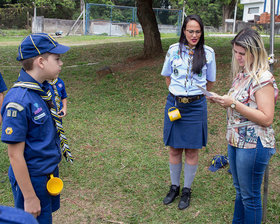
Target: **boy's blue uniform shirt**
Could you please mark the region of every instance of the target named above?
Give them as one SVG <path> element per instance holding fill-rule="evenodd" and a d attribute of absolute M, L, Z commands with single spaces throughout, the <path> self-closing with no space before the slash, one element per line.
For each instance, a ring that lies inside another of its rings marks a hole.
<path fill-rule="evenodd" d="M 59 95 L 61 98 L 62 99 L 67 98 L 67 94 L 65 89 L 65 85 L 62 79 L 58 78 L 58 80 L 56 84 Z"/>
<path fill-rule="evenodd" d="M 169 86 L 169 90 L 173 95 L 180 96 L 190 96 L 204 94 L 195 84 L 199 85 L 206 89 L 207 80 L 212 82 L 216 81 L 216 71 L 215 52 L 211 47 L 204 45 L 205 54 L 206 58 L 206 64 L 204 65 L 200 74 L 193 74 L 193 77 L 191 79 L 191 74 L 187 74 L 188 69 L 188 65 L 189 51 L 185 46 L 182 46 L 182 57 L 180 56 L 179 51 L 179 43 L 174 43 L 176 44 L 171 45 L 166 55 L 164 64 L 162 69 L 161 76 L 171 76 L 171 82 Z M 188 77 L 189 82 L 186 82 L 186 74 Z"/>
<path fill-rule="evenodd" d="M 34 217 L 29 213 L 25 212 L 24 210 L 10 207 L 4 206 L 0 206 L 0 223 L 3 224 L 38 224 L 38 223 Z"/>
<path fill-rule="evenodd" d="M 61 99 L 63 99 L 67 98 L 67 94 L 66 92 L 65 85 L 62 79 L 58 78 L 58 80 L 55 85 L 56 85 L 58 93 Z M 60 103 L 60 109 L 62 109 L 63 105 L 61 100 Z"/>
<path fill-rule="evenodd" d="M 7 88 L 2 76 L 1 72 L 0 75 L 0 93 L 1 93 L 7 90 Z"/>
<path fill-rule="evenodd" d="M 24 156 L 29 170 L 30 176 L 39 176 L 49 174 L 53 172 L 61 160 L 60 140 L 53 120 L 47 104 L 41 97 L 41 96 L 34 91 L 26 88 L 17 87 L 10 89 L 6 96 L 5 96 L 1 112 L 3 119 L 2 133 L 1 140 L 5 143 L 11 144 L 14 143 L 25 142 Z M 50 88 L 49 84 L 46 81 L 42 84 L 36 81 L 22 69 L 19 76 L 18 81 L 31 82 L 37 82 L 43 89 Z"/>

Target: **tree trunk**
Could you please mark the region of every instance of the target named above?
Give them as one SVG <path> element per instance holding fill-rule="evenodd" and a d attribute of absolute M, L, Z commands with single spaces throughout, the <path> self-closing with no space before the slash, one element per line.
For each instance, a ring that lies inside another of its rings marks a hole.
<path fill-rule="evenodd" d="M 152 8 L 152 0 L 137 0 L 136 5 L 137 3 L 137 16 L 140 23 L 142 27 L 144 35 L 144 57 L 147 58 L 151 58 L 160 55 L 163 51 L 160 36 L 156 19 L 154 12 Z"/>
<path fill-rule="evenodd" d="M 227 24 L 225 22 L 226 19 L 229 19 L 232 13 L 233 11 L 234 13 L 235 3 L 236 5 L 236 0 L 232 0 L 228 5 L 223 5 L 223 23 L 224 31 L 227 32 Z"/>

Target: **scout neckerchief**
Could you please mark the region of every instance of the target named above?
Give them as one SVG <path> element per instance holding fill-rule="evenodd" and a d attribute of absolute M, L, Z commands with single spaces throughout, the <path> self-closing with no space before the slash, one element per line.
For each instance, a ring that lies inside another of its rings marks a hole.
<path fill-rule="evenodd" d="M 51 81 L 49 81 L 49 82 L 53 88 L 55 95 L 55 100 L 57 108 L 57 111 L 60 111 L 61 107 L 60 109 L 60 103 L 61 99 L 58 93 L 57 89 L 56 84 L 58 80 L 57 78 Z"/>
<path fill-rule="evenodd" d="M 194 51 L 195 47 L 192 47 L 192 48 L 187 45 L 185 45 L 186 49 L 189 51 L 188 54 L 188 59 L 187 64 L 188 68 L 187 68 L 188 70 L 187 71 L 185 83 L 185 88 L 186 86 L 186 82 L 188 81 L 188 77 L 190 74 L 190 78 L 191 84 L 192 86 L 193 76 L 192 66 L 193 64 L 193 59 Z"/>
<path fill-rule="evenodd" d="M 67 161 L 73 162 L 73 159 L 68 145 L 68 141 L 64 133 L 64 131 L 61 120 L 58 116 L 57 111 L 54 106 L 52 100 L 52 95 L 50 90 L 49 89 L 46 93 L 37 83 L 31 82 L 23 82 L 19 81 L 14 84 L 12 88 L 16 87 L 20 87 L 35 90 L 47 104 L 50 110 L 52 117 L 55 122 L 56 128 L 60 138 L 60 147 L 63 154 Z"/>

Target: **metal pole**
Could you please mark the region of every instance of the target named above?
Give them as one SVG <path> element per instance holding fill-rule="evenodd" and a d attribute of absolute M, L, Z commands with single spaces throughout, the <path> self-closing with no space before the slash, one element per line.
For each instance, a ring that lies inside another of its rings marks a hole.
<path fill-rule="evenodd" d="M 183 6 L 182 19 L 182 26 L 184 22 L 185 12 L 185 7 L 186 1 L 183 1 Z"/>
<path fill-rule="evenodd" d="M 79 16 L 70 29 L 67 33 L 66 35 L 67 37 L 74 28 L 77 23 L 80 19 L 80 18 L 84 13 L 84 9 Z"/>
<path fill-rule="evenodd" d="M 33 20 L 32 29 L 32 33 L 37 33 L 37 21 L 36 16 L 37 18 L 36 11 L 36 5 L 33 1 L 34 11 Z"/>
<path fill-rule="evenodd" d="M 85 29 L 86 31 L 85 26 L 86 17 L 85 19 L 85 13 L 86 9 L 85 11 L 86 7 L 85 9 L 85 4 L 84 0 L 81 1 L 82 5 L 81 9 L 83 12 L 83 33 L 85 36 Z"/>
<path fill-rule="evenodd" d="M 112 7 L 114 6 L 111 6 L 110 9 L 110 18 L 111 16 L 110 23 L 110 31 L 109 36 L 113 35 L 112 34 L 112 30 L 111 32 L 112 26 Z"/>
<path fill-rule="evenodd" d="M 274 28 L 275 22 L 275 0 L 271 0 L 271 8 L 270 12 L 271 16 L 270 19 L 270 56 L 269 54 L 270 70 L 272 74 L 273 72 L 274 54 L 274 38 L 275 30 L 274 32 L 275 26 Z M 263 223 L 266 223 L 267 217 L 267 210 L 268 192 L 269 173 L 269 164 L 268 164 L 265 171 L 264 178 L 264 184 L 263 203 L 263 212 L 262 219 Z"/>
<path fill-rule="evenodd" d="M 262 219 L 263 223 L 266 223 L 267 217 L 267 206 L 268 192 L 268 188 L 269 172 L 269 164 L 268 164 L 265 171 L 264 178 L 264 187 L 263 191 L 264 189 L 263 198 L 263 212 Z"/>
<path fill-rule="evenodd" d="M 266 6 L 267 0 L 265 0 L 264 3 L 264 8 L 263 13 L 266 12 Z"/>
<path fill-rule="evenodd" d="M 238 0 L 236 0 L 235 9 L 234 14 L 234 18 L 233 29 L 232 33 L 234 34 L 235 33 L 236 19 L 237 10 Z"/>
<path fill-rule="evenodd" d="M 273 60 L 271 61 L 270 62 L 270 70 L 272 74 L 273 72 L 274 54 L 274 43 L 275 27 L 275 0 L 271 0 L 271 10 L 270 27 L 270 59 L 272 58 Z"/>

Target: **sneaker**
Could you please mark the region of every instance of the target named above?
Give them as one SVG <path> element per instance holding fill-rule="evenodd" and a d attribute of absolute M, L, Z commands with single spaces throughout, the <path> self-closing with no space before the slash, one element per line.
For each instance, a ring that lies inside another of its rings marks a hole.
<path fill-rule="evenodd" d="M 166 197 L 164 198 L 163 202 L 166 206 L 167 205 L 173 202 L 178 195 L 179 195 L 180 187 L 181 186 L 171 185 L 170 189 Z"/>
<path fill-rule="evenodd" d="M 186 209 L 190 204 L 191 193 L 191 189 L 189 188 L 184 187 L 182 190 L 182 195 L 179 202 L 178 207 L 181 210 Z"/>

